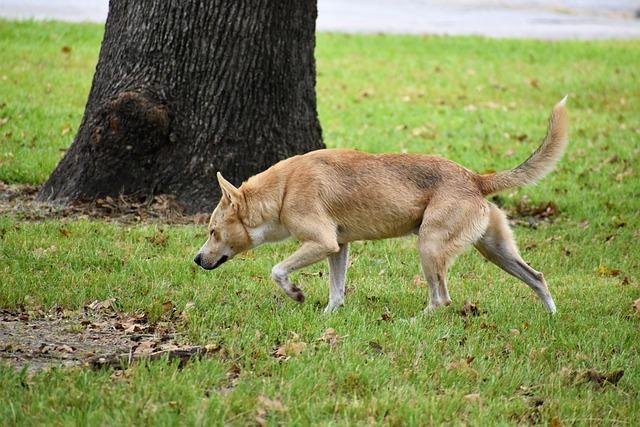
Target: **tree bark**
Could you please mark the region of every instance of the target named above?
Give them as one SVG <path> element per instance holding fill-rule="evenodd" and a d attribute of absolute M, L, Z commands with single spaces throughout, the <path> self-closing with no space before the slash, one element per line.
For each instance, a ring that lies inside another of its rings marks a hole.
<path fill-rule="evenodd" d="M 218 170 L 235 185 L 286 157 L 322 147 L 321 130 L 316 111 L 314 50 L 315 40 L 316 0 L 243 0 L 187 1 L 171 0 L 137 1 L 111 0 L 99 58 L 82 122 L 71 146 L 39 193 L 38 198 L 43 201 L 69 202 L 122 194 L 145 197 L 157 194 L 173 194 L 188 212 L 210 211 L 217 202 L 219 194 L 215 174 Z"/>

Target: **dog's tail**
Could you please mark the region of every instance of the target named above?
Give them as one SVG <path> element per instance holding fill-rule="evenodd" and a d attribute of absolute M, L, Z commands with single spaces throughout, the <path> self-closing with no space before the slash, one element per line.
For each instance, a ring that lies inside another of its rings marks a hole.
<path fill-rule="evenodd" d="M 540 179 L 552 171 L 555 165 L 561 157 L 568 140 L 568 125 L 566 107 L 567 95 L 553 108 L 549 121 L 547 133 L 542 143 L 528 159 L 514 169 L 485 175 L 479 175 L 479 185 L 481 192 L 485 195 L 502 191 L 506 189 L 517 187 L 533 183 Z"/>

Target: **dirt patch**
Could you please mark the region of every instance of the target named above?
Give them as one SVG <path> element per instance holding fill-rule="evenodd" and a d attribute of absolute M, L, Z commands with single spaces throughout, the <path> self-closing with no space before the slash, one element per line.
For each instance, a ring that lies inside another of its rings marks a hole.
<path fill-rule="evenodd" d="M 35 198 L 40 187 L 35 185 L 23 184 L 10 185 L 0 181 L 0 215 L 6 215 L 29 221 L 39 221 L 47 219 L 98 219 L 122 223 L 151 222 L 157 222 L 179 224 L 206 224 L 209 214 L 184 215 L 184 209 L 175 199 L 173 195 L 157 195 L 152 197 L 140 198 L 125 196 L 100 198 L 92 200 L 74 202 L 69 205 L 52 204 L 36 202 Z"/>
<path fill-rule="evenodd" d="M 71 312 L 60 309 L 54 309 L 44 312 L 40 309 L 28 310 L 24 309 L 14 310 L 0 309 L 0 360 L 19 369 L 25 368 L 31 373 L 50 367 L 87 366 L 93 368 L 108 367 L 123 368 L 139 360 L 153 360 L 162 358 L 177 359 L 184 363 L 192 358 L 221 351 L 219 345 L 196 346 L 188 344 L 176 331 L 176 327 L 187 318 L 187 314 L 172 312 L 172 321 L 162 321 L 150 324 L 145 314 L 129 315 L 113 310 L 114 299 L 102 301 L 96 301 L 88 305 L 81 312 Z"/>

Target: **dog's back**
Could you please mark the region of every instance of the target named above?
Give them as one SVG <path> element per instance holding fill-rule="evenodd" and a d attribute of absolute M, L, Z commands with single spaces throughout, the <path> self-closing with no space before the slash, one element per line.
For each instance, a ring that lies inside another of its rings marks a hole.
<path fill-rule="evenodd" d="M 416 154 L 369 154 L 347 149 L 317 150 L 285 161 L 287 165 L 278 165 L 269 172 L 280 175 L 286 174 L 286 190 L 283 196 L 282 216 L 287 218 L 290 211 L 306 211 L 311 213 L 319 208 L 335 222 L 340 241 L 380 239 L 408 234 L 419 226 L 426 208 L 433 195 L 441 190 L 453 195 L 463 193 L 468 197 L 483 198 L 474 180 L 476 175 L 452 161 L 436 157 Z"/>

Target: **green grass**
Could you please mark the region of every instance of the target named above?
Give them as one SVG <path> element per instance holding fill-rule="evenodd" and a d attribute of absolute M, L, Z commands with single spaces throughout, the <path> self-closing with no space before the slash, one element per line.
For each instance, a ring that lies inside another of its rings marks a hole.
<path fill-rule="evenodd" d="M 328 296 L 326 264 L 313 266 L 296 275 L 308 298 L 302 306 L 288 301 L 268 279 L 270 268 L 294 249 L 293 242 L 262 247 L 210 273 L 196 269 L 190 260 L 206 236 L 202 227 L 141 224 L 133 226 L 80 220 L 26 222 L 14 217 L 0 217 L 0 307 L 14 307 L 24 302 L 76 309 L 93 300 L 114 297 L 120 309 L 159 318 L 164 300 L 172 300 L 180 310 L 189 301 L 196 302 L 183 331 L 193 342 L 222 344 L 225 356 L 195 362 L 182 369 L 162 361 L 130 368 L 122 379 L 113 380 L 110 371 L 52 369 L 29 378 L 0 363 L 0 425 L 243 424 L 255 422 L 262 395 L 282 401 L 287 411 L 266 411 L 270 424 L 507 424 L 550 423 L 555 416 L 566 425 L 633 425 L 640 410 L 640 321 L 630 306 L 640 295 L 639 220 L 640 42 L 546 42 L 447 37 L 319 35 L 317 50 L 319 111 L 327 146 L 354 147 L 372 152 L 405 150 L 443 155 L 478 171 L 512 167 L 534 150 L 544 133 L 548 111 L 566 92 L 570 95 L 571 141 L 558 170 L 537 185 L 501 195 L 510 208 L 525 194 L 535 202 L 555 201 L 561 213 L 556 220 L 533 229 L 518 226 L 515 232 L 525 259 L 546 275 L 560 312 L 549 317 L 530 290 L 471 251 L 461 256 L 448 275 L 454 306 L 411 324 L 401 322 L 426 306 L 427 290 L 412 280 L 420 272 L 413 238 L 353 244 L 346 306 L 331 317 L 321 315 Z M 47 178 L 79 125 L 98 53 L 102 26 L 0 21 L 0 181 L 40 183 Z M 603 387 L 571 381 L 562 370 L 626 371 L 617 386 Z M 273 350 L 296 333 L 308 345 L 300 355 L 283 362 L 272 357 Z M 483 314 L 465 320 L 455 312 L 466 298 L 477 302 Z M 335 349 L 316 340 L 330 326 L 342 337 Z M 472 356 L 472 369 L 449 369 L 451 364 Z M 227 372 L 236 365 L 241 373 L 231 390 Z M 152 243 L 157 232 L 168 236 L 165 246 Z M 481 402 L 469 402 L 462 396 L 478 392 Z M 379 320 L 388 310 L 394 321 Z M 543 399 L 542 406 L 532 405 L 532 397 Z M 601 272 L 620 269 L 617 277 Z M 373 350 L 372 342 L 382 346 L 382 353 Z"/>

